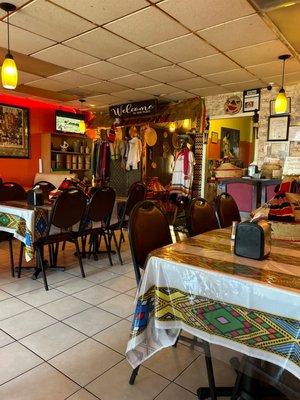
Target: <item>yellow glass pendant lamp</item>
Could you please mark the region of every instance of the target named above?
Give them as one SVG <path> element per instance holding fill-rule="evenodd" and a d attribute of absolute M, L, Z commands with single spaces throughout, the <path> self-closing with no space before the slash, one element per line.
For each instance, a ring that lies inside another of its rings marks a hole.
<path fill-rule="evenodd" d="M 85 99 L 79 99 L 79 101 L 81 104 L 80 110 L 83 117 L 83 120 L 80 120 L 79 125 L 79 131 L 82 135 L 83 134 L 86 132 L 86 126 L 83 113 L 82 112 L 82 106 L 85 101 Z"/>
<path fill-rule="evenodd" d="M 4 61 L 2 65 L 1 72 L 2 86 L 6 89 L 12 90 L 16 88 L 18 83 L 18 71 L 13 57 L 10 51 L 10 47 L 9 24 L 9 17 L 10 13 L 16 10 L 16 6 L 10 3 L 0 3 L 0 8 L 4 10 L 7 14 L 7 29 L 8 49 Z"/>
<path fill-rule="evenodd" d="M 278 59 L 283 61 L 282 80 L 282 84 L 278 94 L 275 101 L 275 113 L 278 114 L 283 114 L 287 113 L 288 109 L 288 102 L 285 91 L 284 86 L 285 63 L 286 60 L 290 58 L 290 54 L 286 54 L 278 57 Z"/>

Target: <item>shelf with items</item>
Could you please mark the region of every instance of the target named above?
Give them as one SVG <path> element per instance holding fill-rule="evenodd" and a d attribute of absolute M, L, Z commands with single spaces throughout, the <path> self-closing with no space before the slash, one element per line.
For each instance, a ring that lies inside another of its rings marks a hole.
<path fill-rule="evenodd" d="M 54 172 L 75 172 L 82 179 L 84 176 L 91 177 L 91 166 L 92 148 L 93 144 L 91 139 L 83 135 L 60 133 L 51 133 L 47 134 L 43 134 L 41 139 L 42 151 L 42 155 L 44 170 L 45 173 Z"/>

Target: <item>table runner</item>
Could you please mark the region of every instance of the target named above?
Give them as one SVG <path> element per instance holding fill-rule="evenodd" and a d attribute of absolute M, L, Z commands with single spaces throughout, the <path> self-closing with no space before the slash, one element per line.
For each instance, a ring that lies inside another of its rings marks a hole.
<path fill-rule="evenodd" d="M 277 241 L 273 241 L 272 251 L 268 260 L 258 261 L 235 256 L 232 252 L 230 237 L 230 229 L 222 229 L 203 234 L 180 243 L 167 246 L 152 253 L 147 263 L 147 267 L 138 294 L 134 320 L 126 354 L 128 360 L 134 368 L 160 349 L 174 344 L 181 329 L 209 342 L 224 346 L 251 356 L 266 360 L 285 368 L 299 378 L 300 374 L 300 244 Z"/>

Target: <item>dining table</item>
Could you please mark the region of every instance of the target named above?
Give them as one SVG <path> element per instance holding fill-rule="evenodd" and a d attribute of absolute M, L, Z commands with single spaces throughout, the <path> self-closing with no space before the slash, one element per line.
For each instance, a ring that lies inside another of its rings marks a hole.
<path fill-rule="evenodd" d="M 257 260 L 236 256 L 234 252 L 234 243 L 231 239 L 231 228 L 210 231 L 164 247 L 154 251 L 148 257 L 144 274 L 137 293 L 134 316 L 126 353 L 127 360 L 135 370 L 146 360 L 162 349 L 175 345 L 182 330 L 205 343 L 233 350 L 246 357 L 270 363 L 283 373 L 288 373 L 296 380 L 299 390 L 300 366 L 300 242 L 296 242 L 272 239 L 271 252 L 268 257 L 262 260 Z M 217 399 L 216 388 L 210 387 L 208 392 L 212 393 L 212 398 Z M 199 399 L 203 398 L 199 387 L 198 393 Z"/>

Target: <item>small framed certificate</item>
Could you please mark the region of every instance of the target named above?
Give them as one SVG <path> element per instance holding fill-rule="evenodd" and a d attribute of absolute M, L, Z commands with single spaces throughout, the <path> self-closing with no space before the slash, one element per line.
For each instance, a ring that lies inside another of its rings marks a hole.
<path fill-rule="evenodd" d="M 269 118 L 268 131 L 268 141 L 286 141 L 288 140 L 288 136 L 290 120 L 290 116 L 288 115 L 277 115 L 275 116 L 270 116 Z"/>

